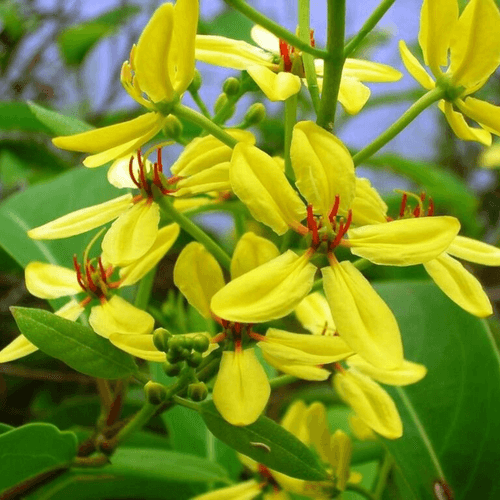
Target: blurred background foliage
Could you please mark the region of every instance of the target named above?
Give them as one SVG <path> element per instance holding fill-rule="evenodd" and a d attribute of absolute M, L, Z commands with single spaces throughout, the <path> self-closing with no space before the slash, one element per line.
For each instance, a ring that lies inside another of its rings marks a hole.
<path fill-rule="evenodd" d="M 100 127 L 137 116 L 141 111 L 122 89 L 119 79 L 121 65 L 159 1 L 95 0 L 1 0 L 0 11 L 0 349 L 19 334 L 8 308 L 14 305 L 48 308 L 46 303 L 29 295 L 24 285 L 23 267 L 41 251 L 22 232 L 63 213 L 111 198 L 117 191 L 106 183 L 104 171 L 84 171 L 79 155 L 58 150 L 49 142 L 52 136 L 75 132 L 83 123 Z M 426 111 L 378 155 L 358 169 L 380 189 L 393 213 L 398 211 L 400 197 L 393 188 L 424 192 L 435 200 L 437 213 L 455 215 L 462 221 L 463 233 L 498 246 L 500 238 L 500 178 L 497 170 L 483 170 L 477 165 L 481 146 L 457 140 L 435 106 Z M 0 366 L 0 422 L 16 426 L 35 420 L 53 423 L 62 429 L 79 427 L 86 436 L 98 416 L 99 402 L 92 379 L 69 370 L 65 365 L 38 352 L 20 361 Z M 406 73 L 399 59 L 396 42 L 402 37 L 419 53 L 416 41 L 421 0 L 399 0 L 354 56 L 391 64 L 405 74 L 400 83 L 372 85 L 372 96 L 363 111 L 355 118 L 339 112 L 337 133 L 353 152 L 372 140 L 423 93 Z M 160 265 L 156 275 L 151 312 L 159 322 L 179 331 L 213 328 L 192 311 L 186 312 L 173 287 L 172 271 L 176 256 L 188 240 L 184 234 Z M 194 440 L 187 450 L 204 456 L 213 442 L 199 421 L 200 437 L 192 430 L 197 428 L 185 408 L 177 408 L 176 413 L 157 420 L 135 438 L 139 446 L 155 442 L 155 446 L 170 448 L 172 435 L 183 446 L 181 436 Z M 252 42 L 249 35 L 252 22 L 225 7 L 222 0 L 201 0 L 200 34 L 217 34 Z M 269 112 L 257 131 L 260 146 L 271 155 L 283 152 L 283 105 L 264 102 Z M 198 64 L 204 82 L 199 94 L 212 110 L 225 78 L 236 73 Z M 249 2 L 294 31 L 297 8 L 285 0 L 263 1 Z M 136 480 L 119 486 L 101 484 L 99 498 L 149 497 L 147 482 Z M 375 280 L 413 280 L 427 277 L 421 266 L 405 269 L 374 266 L 365 273 Z M 500 275 L 497 269 L 471 266 L 497 308 L 500 301 Z M 348 3 L 347 34 L 352 35 L 378 3 L 374 0 Z M 61 264 L 70 265 L 70 248 L 83 247 L 90 238 L 85 235 L 66 243 L 54 242 L 47 247 Z M 232 219 L 219 213 L 200 219 L 213 234 L 232 235 Z M 318 45 L 324 44 L 325 20 L 325 0 L 313 2 L 312 21 Z M 56 130 L 38 107 L 30 105 L 29 101 L 72 117 L 65 126 Z M 500 78 L 494 74 L 478 96 L 496 104 L 500 103 Z M 252 91 L 240 101 L 230 124 L 239 124 L 250 104 L 263 98 Z M 240 469 L 231 450 L 218 443 L 222 464 L 236 476 Z M 286 391 L 280 391 L 271 402 L 269 414 L 277 418 L 290 397 Z M 310 118 L 313 112 L 304 89 L 299 97 L 299 118 Z M 124 414 L 132 412 L 141 403 L 141 390 L 131 390 Z M 360 467 L 369 486 L 377 469 L 376 462 Z M 164 152 L 166 164 L 173 162 L 182 148 L 176 145 Z M 344 410 L 330 415 L 332 425 L 346 426 Z M 190 494 L 172 489 L 172 498 L 183 498 L 200 490 L 194 485 L 188 487 Z M 314 396 L 331 403 L 335 398 L 320 387 Z M 185 123 L 184 136 L 194 136 L 198 131 Z M 98 498 L 91 485 L 81 498 Z M 183 102 L 196 107 L 188 94 Z M 12 214 L 22 215 L 23 221 L 14 220 Z M 303 392 L 303 384 L 291 389 Z M 499 329 L 491 322 L 494 333 Z"/>

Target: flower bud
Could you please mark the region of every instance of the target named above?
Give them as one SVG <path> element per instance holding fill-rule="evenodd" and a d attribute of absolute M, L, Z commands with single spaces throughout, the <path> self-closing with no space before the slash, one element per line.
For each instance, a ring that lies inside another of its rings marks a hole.
<path fill-rule="evenodd" d="M 246 126 L 250 126 L 258 124 L 264 120 L 266 116 L 266 110 L 265 106 L 261 103 L 253 103 L 248 109 L 245 115 L 244 121 Z"/>
<path fill-rule="evenodd" d="M 173 364 L 183 360 L 183 357 L 180 351 L 181 350 L 174 350 L 170 349 L 167 353 L 166 358 L 168 362 Z"/>
<path fill-rule="evenodd" d="M 188 366 L 194 368 L 198 367 L 201 363 L 203 359 L 202 354 L 198 352 L 194 351 L 196 352 L 193 352 L 188 356 L 186 361 L 187 361 Z"/>
<path fill-rule="evenodd" d="M 168 351 L 168 341 L 173 335 L 167 330 L 163 328 L 159 328 L 154 331 L 153 336 L 153 341 L 155 346 L 159 351 L 166 352 Z"/>
<path fill-rule="evenodd" d="M 183 126 L 179 119 L 175 115 L 170 114 L 165 120 L 164 124 L 162 129 L 166 137 L 174 139 L 178 139 L 182 134 L 183 130 Z"/>
<path fill-rule="evenodd" d="M 170 377 L 174 377 L 178 375 L 180 373 L 182 366 L 180 363 L 175 363 L 173 364 L 167 361 L 162 366 L 165 374 Z"/>
<path fill-rule="evenodd" d="M 193 383 L 188 386 L 187 394 L 190 399 L 197 402 L 202 401 L 206 398 L 208 394 L 208 390 L 204 382 L 198 382 L 197 383 Z"/>
<path fill-rule="evenodd" d="M 193 340 L 193 349 L 198 352 L 201 353 L 207 351 L 210 345 L 210 341 L 206 336 L 202 335 L 197 335 Z"/>
<path fill-rule="evenodd" d="M 149 403 L 154 405 L 158 405 L 164 402 L 166 398 L 167 393 L 165 387 L 161 384 L 152 381 L 148 381 L 144 387 L 146 398 Z"/>
<path fill-rule="evenodd" d="M 237 78 L 231 77 L 227 79 L 226 79 L 223 85 L 223 92 L 229 96 L 231 96 L 235 95 L 239 92 L 240 88 L 240 82 Z"/>
<path fill-rule="evenodd" d="M 202 83 L 202 79 L 201 75 L 197 69 L 195 69 L 194 72 L 194 76 L 188 88 L 188 91 L 194 93 L 198 92 L 198 91 L 201 87 Z"/>
<path fill-rule="evenodd" d="M 221 108 L 227 104 L 228 100 L 227 94 L 223 93 L 219 95 L 214 105 L 214 109 L 215 113 L 218 113 L 221 109 Z"/>

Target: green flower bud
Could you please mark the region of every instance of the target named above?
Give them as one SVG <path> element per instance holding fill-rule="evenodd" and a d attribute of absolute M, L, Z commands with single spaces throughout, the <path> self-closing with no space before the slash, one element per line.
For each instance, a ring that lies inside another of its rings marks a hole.
<path fill-rule="evenodd" d="M 255 103 L 249 107 L 245 115 L 244 121 L 247 126 L 255 125 L 261 122 L 265 119 L 266 115 L 266 110 L 265 106 L 261 103 Z"/>
<path fill-rule="evenodd" d="M 193 80 L 192 81 L 188 88 L 189 93 L 190 92 L 197 93 L 198 91 L 201 87 L 202 83 L 202 79 L 201 75 L 197 69 L 195 69 L 194 74 Z"/>
<path fill-rule="evenodd" d="M 223 92 L 229 96 L 233 96 L 237 94 L 239 92 L 240 88 L 240 82 L 237 78 L 231 77 L 227 79 L 226 79 L 223 85 Z"/>
<path fill-rule="evenodd" d="M 172 334 L 167 330 L 163 328 L 159 328 L 154 331 L 153 336 L 153 341 L 155 346 L 159 351 L 166 352 L 168 351 L 168 341 Z"/>
<path fill-rule="evenodd" d="M 144 387 L 146 398 L 148 402 L 154 405 L 158 405 L 164 402 L 166 398 L 167 393 L 165 387 L 161 384 L 152 381 L 148 381 Z"/>
<path fill-rule="evenodd" d="M 174 377 L 178 375 L 180 372 L 182 367 L 182 363 L 175 363 L 173 364 L 169 362 L 164 362 L 162 366 L 165 374 L 170 377 Z"/>
<path fill-rule="evenodd" d="M 174 350 L 170 349 L 167 353 L 166 358 L 168 362 L 174 364 L 180 361 L 183 361 L 183 357 L 180 352 L 179 350 Z"/>
<path fill-rule="evenodd" d="M 171 114 L 166 119 L 162 129 L 164 133 L 168 138 L 177 139 L 182 135 L 183 130 L 183 126 L 179 119 L 175 116 Z"/>
<path fill-rule="evenodd" d="M 193 368 L 198 367 L 201 363 L 203 359 L 202 354 L 198 352 L 195 351 L 190 354 L 186 361 L 187 361 L 188 366 L 193 367 Z"/>
<path fill-rule="evenodd" d="M 204 382 L 198 382 L 197 383 L 193 383 L 188 386 L 187 394 L 190 399 L 197 402 L 202 401 L 206 398 L 208 394 L 208 390 Z"/>
<path fill-rule="evenodd" d="M 221 109 L 221 108 L 227 104 L 228 100 L 227 94 L 223 93 L 219 95 L 214 105 L 214 109 L 215 113 L 218 113 Z"/>
<path fill-rule="evenodd" d="M 180 355 L 182 359 L 186 360 L 190 357 L 191 353 L 191 349 L 183 348 L 179 351 L 179 355 Z"/>
<path fill-rule="evenodd" d="M 193 349 L 198 352 L 202 353 L 208 350 L 208 349 L 210 345 L 210 341 L 206 336 L 202 335 L 197 335 L 193 340 Z"/>

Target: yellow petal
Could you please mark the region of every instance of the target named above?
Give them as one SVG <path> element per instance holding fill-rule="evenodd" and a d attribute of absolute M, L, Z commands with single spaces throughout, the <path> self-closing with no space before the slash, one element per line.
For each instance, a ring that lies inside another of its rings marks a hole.
<path fill-rule="evenodd" d="M 161 129 L 166 119 L 159 113 L 154 112 L 152 119 L 152 123 L 149 129 L 143 134 L 139 135 L 127 142 L 122 143 L 98 153 L 87 157 L 83 160 L 83 164 L 88 168 L 92 168 L 100 166 L 108 162 L 124 156 L 136 153 L 138 149 L 155 136 Z"/>
<path fill-rule="evenodd" d="M 356 114 L 364 107 L 370 96 L 371 92 L 369 88 L 355 78 L 346 76 L 342 76 L 339 89 L 338 100 L 341 104 L 347 113 L 352 115 Z"/>
<path fill-rule="evenodd" d="M 418 83 L 428 90 L 432 90 L 435 86 L 435 82 L 415 57 L 410 51 L 404 41 L 400 39 L 399 46 L 400 54 L 404 65 L 407 70 Z"/>
<path fill-rule="evenodd" d="M 296 362 L 291 361 L 286 357 L 274 356 L 267 351 L 263 351 L 263 357 L 267 363 L 282 372 L 304 380 L 315 381 L 325 381 L 331 374 L 331 372 L 319 366 L 313 365 L 309 365 L 301 363 L 301 360 Z M 296 356 L 300 359 L 300 353 Z M 285 348 L 289 350 L 291 348 Z"/>
<path fill-rule="evenodd" d="M 308 446 L 310 442 L 309 429 L 305 421 L 307 407 L 303 401 L 297 399 L 289 406 L 282 419 L 280 425 L 298 438 L 302 442 Z"/>
<path fill-rule="evenodd" d="M 191 176 L 181 180 L 177 184 L 177 190 L 175 194 L 177 196 L 190 196 L 203 193 L 207 193 L 215 191 L 231 191 L 231 184 L 229 178 L 229 169 L 230 165 L 229 161 L 218 164 Z"/>
<path fill-rule="evenodd" d="M 305 253 L 301 258 L 289 249 L 287 252 L 232 281 L 212 297 L 211 305 L 212 311 L 218 316 L 227 320 L 245 323 L 258 323 L 280 318 L 290 313 L 312 288 L 316 267 L 308 262 L 308 257 Z"/>
<path fill-rule="evenodd" d="M 331 439 L 331 457 L 330 462 L 335 471 L 335 475 L 337 479 L 336 486 L 341 491 L 345 490 L 347 481 L 348 481 L 350 474 L 349 469 L 352 453 L 352 445 L 348 436 L 342 430 L 336 430 Z"/>
<path fill-rule="evenodd" d="M 38 350 L 38 348 L 33 344 L 23 335 L 20 335 L 12 341 L 0 351 L 0 363 L 4 363 L 16 360 L 23 357 L 28 355 Z"/>
<path fill-rule="evenodd" d="M 301 81 L 299 77 L 291 73 L 283 72 L 276 73 L 270 69 L 262 65 L 254 65 L 246 68 L 248 73 L 270 101 L 283 101 L 296 94 L 300 91 L 301 85 Z"/>
<path fill-rule="evenodd" d="M 349 425 L 353 435 L 360 441 L 371 440 L 375 440 L 377 439 L 375 434 L 370 427 L 366 425 L 360 417 L 356 413 L 351 413 L 348 417 Z"/>
<path fill-rule="evenodd" d="M 331 309 L 333 318 L 342 339 L 354 350 L 375 366 L 386 369 L 394 369 L 401 365 L 403 358 L 403 351 L 400 333 L 396 320 L 388 307 L 366 279 L 350 262 L 345 261 L 322 269 L 325 293 Z"/>
<path fill-rule="evenodd" d="M 402 424 L 398 411 L 393 401 L 388 394 L 375 382 L 368 377 L 352 369 L 336 374 L 333 379 L 334 387 L 341 398 L 355 411 L 362 421 L 376 432 L 389 439 L 395 439 L 402 436 L 403 431 Z"/>
<path fill-rule="evenodd" d="M 195 45 L 195 58 L 200 61 L 219 66 L 231 68 L 239 70 L 244 70 L 253 65 L 264 65 L 268 67 L 278 67 L 272 62 L 273 55 L 261 49 L 251 45 L 243 41 L 235 40 L 226 37 L 205 35 L 197 35 Z"/>
<path fill-rule="evenodd" d="M 202 206 L 210 204 L 217 204 L 222 201 L 219 199 L 215 199 L 204 197 L 197 198 L 188 198 L 184 199 L 180 198 L 174 199 L 173 205 L 176 210 L 180 212 L 185 212 L 189 211 L 194 210 Z"/>
<path fill-rule="evenodd" d="M 465 310 L 474 315 L 480 317 L 485 317 L 490 316 L 493 312 L 489 299 L 478 280 L 463 267 L 464 266 L 452 257 L 445 253 L 438 257 L 424 264 L 425 269 L 439 287 L 448 297 Z"/>
<path fill-rule="evenodd" d="M 184 93 L 194 77 L 195 63 L 195 42 L 198 23 L 199 7 L 198 0 L 176 0 L 173 18 L 174 22 L 172 38 L 168 61 L 168 69 L 170 77 L 174 89 L 180 96 Z"/>
<path fill-rule="evenodd" d="M 211 135 L 196 138 L 187 145 L 179 157 L 170 168 L 172 174 L 182 177 L 187 177 L 198 173 L 221 163 L 230 161 L 233 150 L 218 139 Z M 224 131 L 240 142 L 244 142 L 254 146 L 255 143 L 255 137 L 251 132 L 237 129 L 228 129 Z"/>
<path fill-rule="evenodd" d="M 278 248 L 272 242 L 265 238 L 256 235 L 252 232 L 246 232 L 239 240 L 236 246 L 232 257 L 230 269 L 232 280 L 279 256 L 280 254 Z"/>
<path fill-rule="evenodd" d="M 36 228 L 32 229 L 27 233 L 30 238 L 35 239 L 54 239 L 65 238 L 89 231 L 109 222 L 118 217 L 128 209 L 132 203 L 132 194 L 127 194 L 106 202 L 86 208 L 81 209 L 70 213 Z"/>
<path fill-rule="evenodd" d="M 111 343 L 120 349 L 136 357 L 150 361 L 159 362 L 166 362 L 166 355 L 163 351 L 158 351 L 153 342 L 153 335 L 149 334 L 146 335 L 142 334 L 127 334 L 113 333 L 108 337 Z"/>
<path fill-rule="evenodd" d="M 259 463 L 245 455 L 241 454 L 242 453 L 237 453 L 237 456 L 240 462 L 248 469 L 252 472 L 257 473 L 258 473 L 259 467 Z"/>
<path fill-rule="evenodd" d="M 470 97 L 468 97 L 463 101 L 458 99 L 454 102 L 462 112 L 477 122 L 489 131 L 497 135 L 500 135 L 500 106 L 496 106 L 481 100 Z M 490 143 L 486 145 L 491 145 L 491 141 Z"/>
<path fill-rule="evenodd" d="M 269 52 L 279 55 L 280 51 L 279 44 L 279 38 L 269 31 L 259 25 L 255 25 L 251 28 L 250 35 L 253 41 L 258 45 Z"/>
<path fill-rule="evenodd" d="M 179 234 L 180 230 L 179 226 L 174 223 L 161 228 L 158 232 L 155 242 L 145 255 L 128 266 L 121 268 L 119 272 L 122 287 L 134 284 L 147 274 L 150 270 L 154 268 L 163 257 L 170 249 L 175 242 Z"/>
<path fill-rule="evenodd" d="M 261 494 L 262 488 L 256 480 L 252 479 L 241 483 L 223 488 L 220 488 L 210 492 L 195 496 L 190 500 L 251 500 Z"/>
<path fill-rule="evenodd" d="M 285 346 L 302 353 L 304 362 L 312 361 L 316 364 L 323 364 L 335 362 L 345 358 L 353 354 L 352 349 L 347 345 L 345 341 L 338 336 L 328 336 L 293 333 L 273 328 L 269 328 L 266 334 L 266 342 L 261 342 L 257 344 L 263 348 L 276 348 Z"/>
<path fill-rule="evenodd" d="M 133 158 L 132 169 L 135 178 L 139 180 L 139 173 L 140 167 L 137 158 L 137 154 L 132 154 L 115 160 L 108 170 L 107 174 L 107 178 L 110 183 L 111 184 L 118 188 L 125 188 L 138 189 L 131 177 L 129 171 L 129 167 L 130 159 Z M 151 162 L 143 159 L 145 170 L 145 172 L 152 172 L 153 166 Z"/>
<path fill-rule="evenodd" d="M 308 407 L 306 414 L 306 423 L 309 429 L 311 442 L 317 451 L 320 457 L 323 462 L 329 462 L 332 458 L 332 450 L 330 446 L 330 432 L 328 427 L 328 423 L 325 406 L 321 403 L 315 402 Z"/>
<path fill-rule="evenodd" d="M 25 269 L 25 275 L 26 287 L 29 292 L 37 297 L 45 299 L 53 299 L 79 293 L 83 291 L 78 283 L 75 270 L 56 265 L 37 262 L 30 262 Z"/>
<path fill-rule="evenodd" d="M 154 319 L 147 313 L 135 307 L 125 300 L 117 295 L 114 295 L 111 299 L 98 306 L 92 307 L 89 319 L 89 323 L 96 333 L 106 338 L 115 333 L 122 334 L 132 334 L 143 335 L 152 333 L 154 325 Z"/>
<path fill-rule="evenodd" d="M 455 0 L 424 0 L 421 11 L 419 38 L 419 43 L 423 53 L 425 64 L 430 67 L 435 74 L 439 75 L 440 71 L 439 66 L 448 66 L 448 51 L 450 44 L 450 39 L 458 21 L 458 2 Z"/>
<path fill-rule="evenodd" d="M 268 155 L 257 148 L 243 143 L 235 145 L 230 168 L 230 180 L 234 192 L 246 205 L 255 219 L 271 227 L 277 234 L 282 235 L 291 227 L 297 227 L 306 216 L 306 208 L 298 195 L 290 185 L 285 176 L 275 161 Z"/>
<path fill-rule="evenodd" d="M 490 266 L 500 266 L 500 249 L 496 247 L 474 239 L 462 236 L 457 236 L 446 252 L 460 259 L 479 264 Z"/>
<path fill-rule="evenodd" d="M 336 329 L 332 316 L 330 308 L 327 301 L 323 295 L 318 292 L 316 292 L 309 295 L 301 301 L 301 303 L 296 307 L 295 312 L 297 318 L 304 328 L 308 330 L 314 335 L 334 336 Z"/>
<path fill-rule="evenodd" d="M 496 168 L 500 167 L 500 143 L 497 143 L 482 152 L 479 157 L 479 166 L 486 168 Z"/>
<path fill-rule="evenodd" d="M 225 420 L 234 425 L 241 426 L 248 425 L 254 422 L 264 410 L 270 395 L 270 386 L 265 372 L 254 353 L 254 348 L 241 351 L 224 351 L 213 391 L 213 400 L 216 407 Z"/>
<path fill-rule="evenodd" d="M 369 82 L 391 82 L 400 80 L 403 76 L 402 73 L 388 65 L 370 61 L 350 58 L 346 58 L 342 72 L 342 78 L 347 77 L 355 78 L 360 81 Z"/>
<path fill-rule="evenodd" d="M 500 63 L 500 23 L 500 13 L 494 0 L 471 0 L 466 6 L 460 17 L 452 36 L 450 45 L 451 57 L 449 72 L 452 76 L 455 83 L 468 88 L 474 86 L 478 81 L 483 81 L 493 73 Z"/>
<path fill-rule="evenodd" d="M 348 151 L 340 140 L 311 121 L 301 121 L 294 126 L 290 152 L 292 164 L 295 174 L 297 187 L 308 203 L 312 204 L 314 209 L 320 212 L 323 218 L 327 219 L 335 203 L 336 196 L 340 196 L 340 204 L 339 209 L 340 213 L 346 213 L 355 195 L 355 185 L 354 166 L 351 156 Z"/>
<path fill-rule="evenodd" d="M 140 87 L 154 103 L 164 100 L 168 102 L 172 100 L 174 91 L 169 73 L 171 70 L 170 65 L 174 63 L 169 58 L 172 42 L 172 37 L 174 26 L 174 6 L 170 3 L 163 3 L 155 12 L 142 32 L 137 45 L 134 58 L 135 76 Z"/>
<path fill-rule="evenodd" d="M 152 246 L 157 238 L 158 230 L 158 225 L 160 217 L 158 204 L 147 199 L 139 202 L 134 205 L 119 217 L 111 226 L 104 236 L 102 243 L 103 256 L 105 260 L 115 266 L 123 267 L 142 257 Z"/>
<path fill-rule="evenodd" d="M 448 216 L 438 216 L 396 220 L 385 224 L 367 225 L 350 230 L 348 244 L 353 254 L 367 259 L 376 264 L 384 265 L 407 266 L 426 262 L 436 257 L 448 248 L 460 229 L 460 223 L 456 218 Z"/>
<path fill-rule="evenodd" d="M 55 146 L 59 148 L 71 151 L 76 151 L 88 153 L 98 153 L 118 146 L 133 140 L 147 133 L 157 122 L 159 117 L 159 113 L 152 112 L 141 115 L 137 118 L 121 123 L 73 135 L 56 137 L 52 141 Z"/>
<path fill-rule="evenodd" d="M 206 318 L 211 318 L 210 301 L 217 292 L 224 287 L 225 283 L 221 267 L 212 255 L 207 251 L 203 245 L 197 242 L 192 242 L 185 246 L 177 259 L 174 269 L 174 283 L 192 306 L 196 308 L 201 315 Z"/>
<path fill-rule="evenodd" d="M 81 304 L 72 298 L 69 302 L 56 311 L 55 310 L 54 314 L 66 319 L 73 321 L 75 321 L 85 309 Z"/>
<path fill-rule="evenodd" d="M 479 142 L 487 146 L 491 145 L 492 140 L 490 132 L 481 128 L 477 128 L 469 126 L 462 113 L 458 112 L 453 109 L 453 103 L 442 101 L 439 104 L 439 108 L 444 112 L 447 120 L 454 133 L 462 140 L 475 141 Z"/>
<path fill-rule="evenodd" d="M 423 379 L 427 372 L 426 366 L 406 360 L 404 360 L 400 366 L 392 370 L 382 369 L 374 366 L 366 361 L 359 355 L 353 355 L 347 361 L 348 366 L 356 368 L 360 372 L 381 383 L 396 386 L 403 386 L 415 383 Z"/>
<path fill-rule="evenodd" d="M 352 221 L 354 225 L 359 226 L 371 224 L 384 223 L 388 221 L 386 217 L 388 208 L 386 204 L 380 196 L 376 189 L 372 187 L 368 179 L 355 177 L 356 182 L 355 197 L 351 204 L 352 214 Z"/>

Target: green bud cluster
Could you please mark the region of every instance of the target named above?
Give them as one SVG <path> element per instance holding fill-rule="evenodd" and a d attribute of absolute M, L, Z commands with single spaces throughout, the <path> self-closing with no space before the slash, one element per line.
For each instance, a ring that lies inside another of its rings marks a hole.
<path fill-rule="evenodd" d="M 187 394 L 190 399 L 196 402 L 202 401 L 207 398 L 208 392 L 207 385 L 203 382 L 197 382 L 189 385 L 188 387 Z"/>
<path fill-rule="evenodd" d="M 167 396 L 166 389 L 163 385 L 152 381 L 150 381 L 145 384 L 144 388 L 146 396 L 147 401 L 151 404 L 158 405 L 164 402 Z"/>

